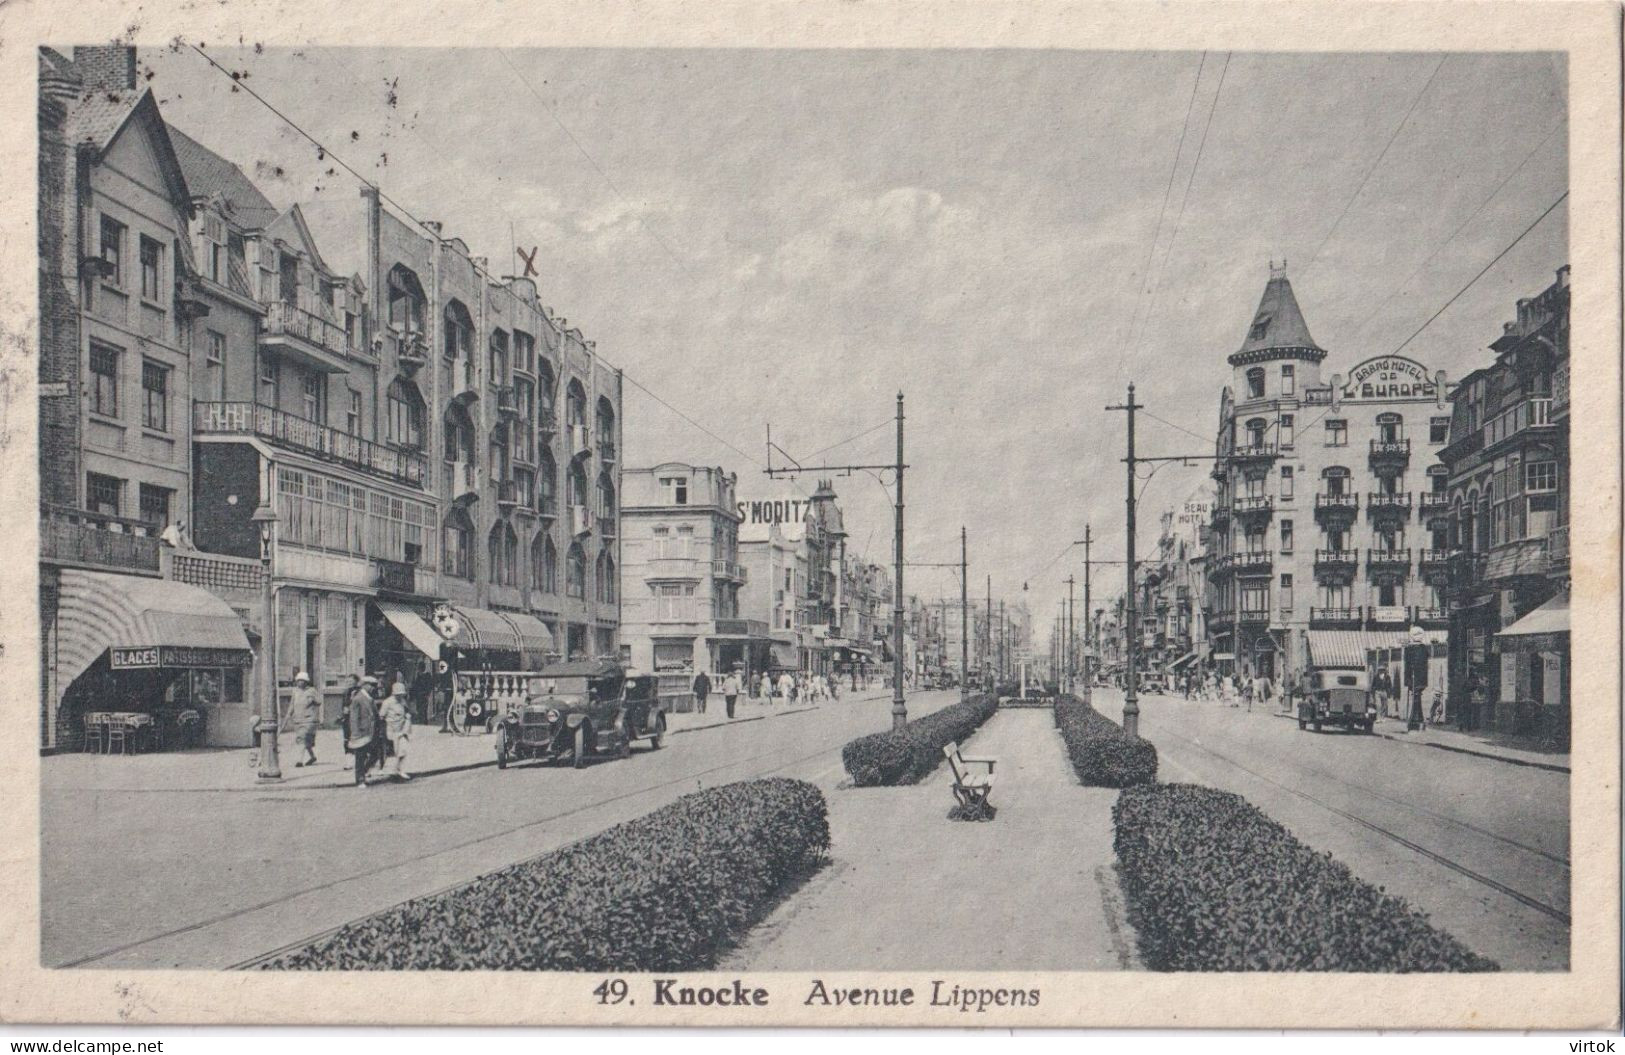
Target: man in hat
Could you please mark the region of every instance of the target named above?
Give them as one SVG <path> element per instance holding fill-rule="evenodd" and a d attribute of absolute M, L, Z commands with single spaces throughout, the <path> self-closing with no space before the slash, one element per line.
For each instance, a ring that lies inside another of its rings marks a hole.
<path fill-rule="evenodd" d="M 321 715 L 321 700 L 311 685 L 310 675 L 304 671 L 298 671 L 294 679 L 295 686 L 289 706 L 289 720 L 294 732 L 295 742 L 302 750 L 302 757 L 294 766 L 301 767 L 316 763 L 314 746 Z"/>
<path fill-rule="evenodd" d="M 741 678 L 736 665 L 723 680 L 722 691 L 724 697 L 727 717 L 732 720 L 735 716 L 735 708 L 741 689 Z"/>
<path fill-rule="evenodd" d="M 377 678 L 371 675 L 361 678 L 361 683 L 351 695 L 347 704 L 345 750 L 353 755 L 355 782 L 358 787 L 366 787 L 366 776 L 370 763 L 374 760 L 376 749 L 374 741 L 377 727 L 377 709 L 372 693 L 377 689 Z"/>

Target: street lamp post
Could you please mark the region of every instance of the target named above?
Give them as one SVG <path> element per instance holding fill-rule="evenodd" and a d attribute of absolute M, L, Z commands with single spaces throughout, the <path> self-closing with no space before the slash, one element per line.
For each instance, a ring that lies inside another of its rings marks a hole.
<path fill-rule="evenodd" d="M 279 721 L 275 669 L 276 643 L 276 624 L 272 583 L 272 539 L 278 516 L 268 505 L 261 504 L 250 518 L 258 527 L 261 544 L 261 592 L 262 612 L 260 672 L 261 710 L 258 781 L 263 782 L 276 782 L 282 779 L 279 762 Z"/>

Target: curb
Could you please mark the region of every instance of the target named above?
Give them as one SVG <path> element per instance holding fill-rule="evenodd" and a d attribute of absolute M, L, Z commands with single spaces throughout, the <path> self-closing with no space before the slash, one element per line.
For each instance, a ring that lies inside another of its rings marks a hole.
<path fill-rule="evenodd" d="M 820 708 L 816 707 L 802 707 L 748 717 L 728 719 L 703 725 L 691 726 L 682 729 L 670 730 L 669 735 L 674 736 L 759 721 L 793 714 L 806 713 Z"/>
<path fill-rule="evenodd" d="M 1411 741 L 1399 736 L 1385 733 L 1378 733 L 1382 738 L 1415 746 L 1421 746 L 1498 761 L 1505 763 L 1571 775 L 1571 767 L 1555 764 L 1517 758 L 1505 755 L 1434 742 L 1422 741 Z"/>

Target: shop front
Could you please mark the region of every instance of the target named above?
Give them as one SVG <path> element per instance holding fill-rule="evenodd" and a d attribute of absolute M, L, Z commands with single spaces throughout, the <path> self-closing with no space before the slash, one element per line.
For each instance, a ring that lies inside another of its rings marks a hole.
<path fill-rule="evenodd" d="M 1496 727 L 1517 734 L 1535 736 L 1547 741 L 1566 744 L 1570 738 L 1570 649 L 1569 596 L 1562 592 L 1495 635 L 1494 647 L 1500 671 Z"/>
<path fill-rule="evenodd" d="M 168 580 L 63 569 L 57 617 L 47 631 L 46 663 L 51 684 L 64 686 L 52 717 L 57 748 L 126 752 L 204 746 L 245 746 L 251 741 L 252 707 L 249 698 L 254 657 L 240 617 L 223 601 L 199 587 Z"/>

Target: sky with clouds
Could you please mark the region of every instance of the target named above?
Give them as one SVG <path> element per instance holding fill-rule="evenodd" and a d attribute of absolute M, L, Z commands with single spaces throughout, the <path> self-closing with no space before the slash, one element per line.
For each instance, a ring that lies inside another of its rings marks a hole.
<path fill-rule="evenodd" d="M 438 220 L 504 273 L 515 245 L 537 246 L 542 300 L 596 340 L 600 355 L 733 446 L 718 442 L 630 385 L 624 408 L 628 465 L 684 459 L 737 471 L 743 494 L 766 495 L 764 431 L 800 458 L 868 432 L 820 457 L 869 463 L 891 459 L 894 395 L 907 394 L 909 561 L 957 560 L 959 525 L 970 528 L 973 593 L 992 574 L 995 597 L 1026 597 L 1043 625 L 1083 556 L 1066 548 L 1091 523 L 1097 559 L 1120 558 L 1123 540 L 1122 415 L 1105 412 L 1131 379 L 1155 420 L 1140 419 L 1139 454 L 1210 451 L 1221 389 L 1269 273 L 1283 257 L 1313 335 L 1329 352 L 1326 375 L 1395 349 L 1567 190 L 1566 64 L 1553 54 L 1271 54 L 1218 52 L 290 49 L 203 40 L 205 51 L 326 147 L 326 155 L 185 45 L 139 53 L 169 120 L 245 169 L 279 205 L 357 194 L 357 181 L 333 161 L 339 157 L 420 219 Z M 1403 352 L 1456 377 L 1481 364 L 1518 298 L 1543 290 L 1567 258 L 1567 208 L 1559 206 Z M 853 548 L 890 563 L 891 504 L 873 478 L 837 480 Z M 1166 467 L 1145 486 L 1140 551 L 1155 541 L 1155 514 L 1205 487 L 1206 468 Z M 952 572 L 910 571 L 909 592 L 957 595 Z M 1097 598 L 1120 589 L 1120 567 L 1097 574 Z"/>

